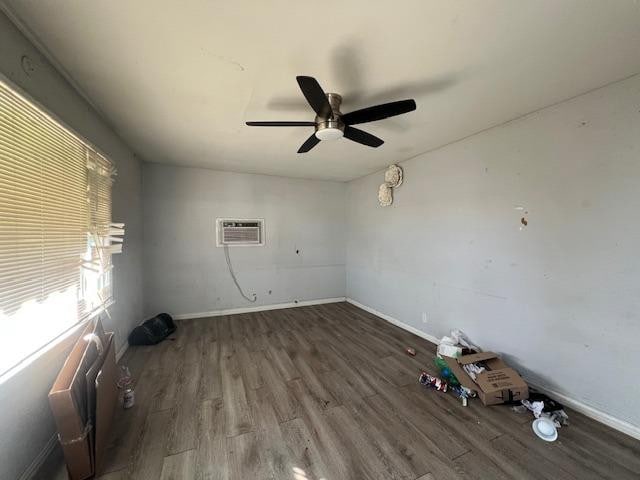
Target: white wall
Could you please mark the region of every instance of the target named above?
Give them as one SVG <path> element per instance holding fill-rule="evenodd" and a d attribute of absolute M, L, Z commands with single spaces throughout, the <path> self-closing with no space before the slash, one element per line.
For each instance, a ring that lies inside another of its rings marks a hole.
<path fill-rule="evenodd" d="M 260 175 L 233 173 L 193 168 L 175 167 L 146 163 L 143 168 L 144 226 L 145 313 L 149 315 L 164 311 L 174 314 L 202 313 L 233 308 L 337 297 L 345 295 L 345 201 L 346 183 L 306 180 Z M 237 291 L 228 272 L 223 249 L 215 247 L 215 221 L 217 217 L 265 218 L 266 243 L 264 247 L 230 247 L 231 259 L 241 285 L 247 294 L 256 293 L 259 298 L 255 304 L 245 301 Z"/>
<path fill-rule="evenodd" d="M 127 224 L 124 254 L 114 257 L 115 271 L 114 278 L 116 303 L 111 310 L 112 319 L 104 318 L 105 328 L 116 331 L 118 349 L 125 344 L 128 332 L 142 317 L 141 205 L 141 165 L 130 150 L 110 129 L 91 108 L 13 25 L 4 15 L 0 12 L 0 72 L 57 116 L 70 127 L 93 143 L 116 162 L 118 175 L 113 191 L 113 218 Z M 55 433 L 55 426 L 49 409 L 47 394 L 59 370 L 74 339 L 70 338 L 44 354 L 19 374 L 0 384 L 0 479 L 17 479 Z M 28 77 L 21 68 L 21 56 L 27 54 L 35 64 L 35 71 Z"/>
<path fill-rule="evenodd" d="M 383 209 L 376 204 L 377 189 L 384 176 L 379 172 L 348 184 L 347 294 L 357 301 L 438 338 L 457 326 L 483 347 L 500 352 L 536 381 L 633 425 L 640 426 L 640 387 L 637 378 L 640 349 L 640 228 L 638 221 L 640 209 L 640 76 L 636 76 L 402 163 L 406 181 L 395 193 L 394 205 Z M 525 216 L 529 225 L 521 229 L 520 217 Z M 422 322 L 422 312 L 426 312 L 427 322 Z"/>

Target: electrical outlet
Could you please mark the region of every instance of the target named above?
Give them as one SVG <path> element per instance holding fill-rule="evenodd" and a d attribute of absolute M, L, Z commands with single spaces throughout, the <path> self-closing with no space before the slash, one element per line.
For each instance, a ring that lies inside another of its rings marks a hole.
<path fill-rule="evenodd" d="M 427 314 L 426 312 L 422 312 L 422 321 L 423 323 L 427 323 Z"/>

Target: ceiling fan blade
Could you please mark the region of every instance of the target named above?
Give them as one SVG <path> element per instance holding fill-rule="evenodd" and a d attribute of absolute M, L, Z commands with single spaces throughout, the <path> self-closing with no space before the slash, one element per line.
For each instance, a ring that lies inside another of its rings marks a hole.
<path fill-rule="evenodd" d="M 373 135 L 359 129 L 349 126 L 345 126 L 344 133 L 344 137 L 349 139 L 355 142 L 368 146 L 376 148 L 383 144 L 385 142 L 377 137 Z"/>
<path fill-rule="evenodd" d="M 332 114 L 332 109 L 326 97 L 325 93 L 315 78 L 307 76 L 297 76 L 296 79 L 302 92 L 310 105 L 319 117 L 325 119 L 329 118 Z"/>
<path fill-rule="evenodd" d="M 315 145 L 316 145 L 321 141 L 315 136 L 315 132 L 302 144 L 297 153 L 305 153 L 312 149 Z"/>
<path fill-rule="evenodd" d="M 259 126 L 282 127 L 310 126 L 315 126 L 315 122 L 297 121 L 248 121 L 245 125 L 252 126 Z"/>
<path fill-rule="evenodd" d="M 342 121 L 347 125 L 351 125 L 365 123 L 379 120 L 409 112 L 416 109 L 416 102 L 412 99 L 397 101 L 361 109 L 342 115 Z"/>

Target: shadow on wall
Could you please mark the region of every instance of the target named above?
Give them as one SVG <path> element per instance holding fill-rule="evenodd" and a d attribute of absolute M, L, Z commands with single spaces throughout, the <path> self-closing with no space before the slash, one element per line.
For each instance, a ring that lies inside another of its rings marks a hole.
<path fill-rule="evenodd" d="M 337 92 L 331 84 L 322 82 L 330 80 L 318 78 L 319 82 L 330 92 L 338 93 L 343 96 L 344 102 L 350 109 L 409 98 L 420 98 L 452 87 L 461 80 L 461 73 L 455 73 L 435 75 L 425 79 L 409 81 L 368 94 L 367 91 L 366 70 L 357 40 L 353 39 L 337 46 L 332 50 L 331 61 L 334 80 L 340 89 L 348 85 L 348 90 Z M 300 95 L 287 97 L 276 97 L 268 102 L 267 107 L 272 110 L 299 111 L 304 112 L 308 111 L 312 114 L 309 106 L 300 92 Z M 304 75 L 310 72 L 299 72 Z M 394 125 L 390 121 L 389 125 Z"/>

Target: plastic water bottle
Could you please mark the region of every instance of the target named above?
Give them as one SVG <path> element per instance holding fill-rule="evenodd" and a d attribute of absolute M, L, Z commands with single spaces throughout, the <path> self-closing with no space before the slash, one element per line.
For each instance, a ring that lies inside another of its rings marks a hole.
<path fill-rule="evenodd" d="M 442 358 L 436 357 L 434 360 L 436 366 L 439 368 L 441 377 L 445 379 L 450 385 L 455 386 L 460 385 L 458 380 L 455 376 L 451 371 L 448 365 Z"/>
<path fill-rule="evenodd" d="M 118 388 L 123 391 L 122 396 L 122 400 L 123 408 L 126 409 L 133 407 L 135 403 L 135 395 L 133 387 L 133 380 L 130 373 L 128 367 L 124 365 L 120 367 L 120 377 L 117 383 Z"/>

